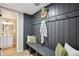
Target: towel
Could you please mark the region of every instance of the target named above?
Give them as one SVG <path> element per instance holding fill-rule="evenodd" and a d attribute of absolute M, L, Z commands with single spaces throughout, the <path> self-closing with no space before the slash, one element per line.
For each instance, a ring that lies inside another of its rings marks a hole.
<path fill-rule="evenodd" d="M 44 43 L 44 37 L 47 37 L 47 28 L 45 20 L 42 20 L 41 22 L 40 29 L 41 41 L 41 43 Z"/>

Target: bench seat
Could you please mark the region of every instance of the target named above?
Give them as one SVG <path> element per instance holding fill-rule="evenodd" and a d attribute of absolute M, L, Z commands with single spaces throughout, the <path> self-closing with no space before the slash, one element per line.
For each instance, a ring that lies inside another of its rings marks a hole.
<path fill-rule="evenodd" d="M 38 53 L 43 56 L 54 56 L 55 55 L 54 51 L 48 48 L 41 45 L 42 44 L 37 44 L 27 43 L 27 45 L 33 49 Z"/>

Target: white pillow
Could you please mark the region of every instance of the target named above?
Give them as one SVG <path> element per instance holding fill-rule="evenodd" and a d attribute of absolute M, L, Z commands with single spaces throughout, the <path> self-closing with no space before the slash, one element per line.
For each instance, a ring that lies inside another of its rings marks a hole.
<path fill-rule="evenodd" d="M 69 45 L 66 43 L 65 44 L 65 49 L 69 56 L 79 56 L 79 51 L 73 48 Z"/>
<path fill-rule="evenodd" d="M 32 36 L 27 36 L 27 42 L 30 42 L 30 37 Z"/>

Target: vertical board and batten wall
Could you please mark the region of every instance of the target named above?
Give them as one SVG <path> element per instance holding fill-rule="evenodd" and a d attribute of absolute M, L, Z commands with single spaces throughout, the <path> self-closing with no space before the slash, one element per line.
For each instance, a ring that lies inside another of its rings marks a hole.
<path fill-rule="evenodd" d="M 23 43 L 23 49 L 26 50 L 24 49 L 28 48 L 27 43 L 26 45 L 27 37 L 27 36 L 32 34 L 31 31 L 31 27 L 32 29 L 31 24 L 32 24 L 31 21 L 31 16 L 26 14 L 24 14 L 24 25 L 23 29 L 24 27 L 23 32 L 24 32 L 23 35 L 23 40 L 24 38 Z"/>
<path fill-rule="evenodd" d="M 48 38 L 45 43 L 45 47 L 46 46 L 49 48 L 54 50 L 58 42 L 59 42 L 63 44 L 66 42 L 69 44 L 74 48 L 75 48 L 79 50 L 79 4 L 67 4 L 65 3 L 61 4 L 63 3 L 59 4 L 57 3 L 55 4 L 56 3 L 52 4 L 47 7 L 49 11 L 48 14 L 47 18 L 46 19 L 45 17 L 48 30 Z M 40 42 L 40 24 L 41 20 L 42 20 L 39 12 L 38 12 L 32 16 L 32 35 L 35 35 L 37 38 L 39 44 Z"/>

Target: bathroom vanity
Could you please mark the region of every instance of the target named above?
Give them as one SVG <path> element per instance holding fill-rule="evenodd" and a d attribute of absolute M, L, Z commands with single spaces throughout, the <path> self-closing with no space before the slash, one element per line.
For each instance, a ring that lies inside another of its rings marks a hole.
<path fill-rule="evenodd" d="M 12 33 L 13 29 L 12 31 L 12 25 L 3 24 L 2 21 L 2 16 L 0 16 L 0 49 L 9 48 L 9 47 L 13 47 L 13 37 Z"/>
<path fill-rule="evenodd" d="M 0 50 L 1 48 L 1 36 L 2 26 L 2 22 L 1 11 L 0 14 Z"/>
<path fill-rule="evenodd" d="M 1 39 L 0 38 L 1 44 L 1 49 L 12 47 L 13 47 L 13 37 L 10 35 L 6 35 L 8 36 L 4 36 L 0 37 Z"/>

